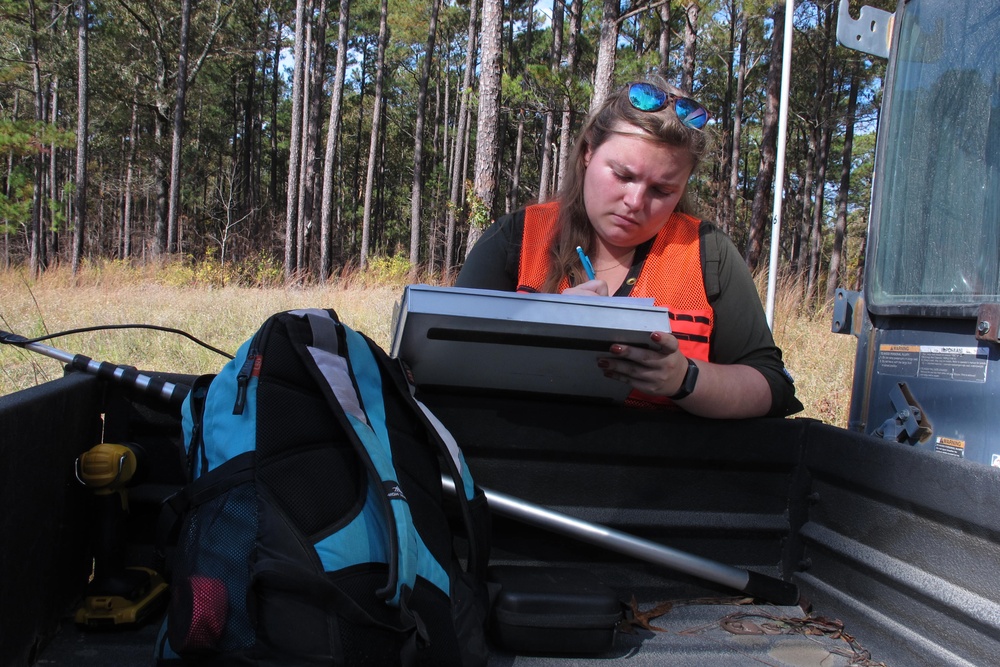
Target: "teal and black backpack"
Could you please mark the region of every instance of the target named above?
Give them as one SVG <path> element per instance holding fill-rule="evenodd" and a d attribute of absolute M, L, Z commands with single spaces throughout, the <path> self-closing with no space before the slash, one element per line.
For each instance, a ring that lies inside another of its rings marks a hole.
<path fill-rule="evenodd" d="M 440 422 L 415 399 L 399 365 L 369 339 L 339 322 L 332 309 L 282 312 L 269 318 L 218 375 L 198 378 L 182 408 L 187 462 L 193 481 L 169 503 L 181 520 L 171 567 L 172 596 L 157 651 L 160 664 L 263 665 L 476 665 L 486 663 L 484 626 L 489 608 L 483 578 L 488 558 L 489 515 L 483 492 L 473 483 L 457 444 Z M 442 472 L 455 479 L 455 497 L 442 493 Z"/>

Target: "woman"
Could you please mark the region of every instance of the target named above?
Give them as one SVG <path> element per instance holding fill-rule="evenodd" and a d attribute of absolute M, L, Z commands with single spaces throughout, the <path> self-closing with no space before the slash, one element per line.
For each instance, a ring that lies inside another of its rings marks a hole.
<path fill-rule="evenodd" d="M 767 325 L 756 289 L 745 263 L 729 239 L 712 225 L 694 218 L 685 196 L 688 180 L 708 150 L 709 139 L 703 129 L 709 116 L 701 104 L 677 94 L 660 81 L 633 83 L 611 96 L 585 123 L 570 160 L 571 168 L 555 202 L 535 205 L 496 220 L 471 251 L 456 283 L 462 287 L 588 295 L 649 297 L 670 310 L 672 332 L 651 332 L 649 349 L 613 344 L 609 357 L 597 361 L 606 376 L 631 384 L 636 401 L 675 404 L 696 415 L 731 418 L 789 415 L 802 409 Z M 591 261 L 593 278 L 589 278 L 577 250 L 578 245 Z"/>

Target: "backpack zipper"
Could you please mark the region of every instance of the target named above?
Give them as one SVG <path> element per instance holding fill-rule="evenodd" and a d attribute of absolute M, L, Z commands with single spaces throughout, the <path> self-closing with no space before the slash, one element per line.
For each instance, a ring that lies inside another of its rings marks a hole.
<path fill-rule="evenodd" d="M 252 378 L 259 377 L 264 356 L 259 352 L 266 343 L 268 335 L 274 319 L 270 317 L 263 327 L 256 332 L 250 344 L 247 356 L 236 377 L 237 385 L 236 398 L 233 411 L 233 415 L 243 415 L 246 403 L 249 384 Z"/>
<path fill-rule="evenodd" d="M 259 374 L 261 358 L 256 348 L 251 348 L 246 359 L 236 377 L 237 383 L 237 392 L 233 412 L 234 415 L 242 415 L 244 411 L 245 407 L 249 383 L 251 379 Z"/>

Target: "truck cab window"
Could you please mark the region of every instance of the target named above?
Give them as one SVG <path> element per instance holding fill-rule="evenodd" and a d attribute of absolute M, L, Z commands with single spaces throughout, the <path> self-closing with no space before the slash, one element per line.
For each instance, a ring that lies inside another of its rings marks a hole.
<path fill-rule="evenodd" d="M 875 252 L 868 298 L 873 307 L 969 306 L 1000 299 L 1000 53 L 995 36 L 1000 32 L 1000 7 L 992 0 L 977 0 L 960 6 L 952 3 L 910 3 L 902 13 L 901 38 L 889 84 L 892 90 L 886 134 L 879 140 L 885 178 L 875 186 L 876 210 L 880 211 L 873 224 Z"/>

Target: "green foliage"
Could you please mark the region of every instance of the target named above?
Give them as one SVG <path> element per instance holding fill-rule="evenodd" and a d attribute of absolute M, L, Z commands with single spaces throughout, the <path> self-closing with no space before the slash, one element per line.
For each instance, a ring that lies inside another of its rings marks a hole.
<path fill-rule="evenodd" d="M 281 286 L 284 281 L 284 269 L 281 262 L 263 250 L 259 250 L 256 254 L 238 263 L 235 268 L 239 283 L 244 286 L 266 288 Z"/>
<path fill-rule="evenodd" d="M 381 255 L 368 258 L 363 276 L 364 284 L 383 285 L 403 285 L 408 284 L 412 266 L 407 258 L 401 253 L 389 256 Z"/>
<path fill-rule="evenodd" d="M 473 182 L 467 182 L 466 187 L 466 202 L 468 210 L 468 223 L 471 228 L 483 230 L 490 224 L 491 218 L 490 212 L 483 201 L 474 191 Z"/>
<path fill-rule="evenodd" d="M 284 281 L 283 267 L 280 262 L 263 251 L 241 261 L 222 263 L 218 257 L 218 248 L 209 246 L 202 257 L 187 255 L 184 261 L 173 261 L 165 263 L 157 272 L 156 277 L 162 284 L 173 287 L 202 287 L 219 288 L 227 286 L 237 286 L 267 288 L 280 286 Z"/>
<path fill-rule="evenodd" d="M 67 221 L 66 206 L 61 202 L 50 198 L 46 198 L 47 207 L 49 212 L 49 230 L 55 232 L 63 231 L 66 227 Z"/>
<path fill-rule="evenodd" d="M 75 146 L 76 140 L 74 132 L 61 129 L 55 124 L 29 120 L 18 120 L 0 119 L 0 152 L 17 156 L 29 156 L 41 154 L 48 155 L 52 148 L 70 148 Z"/>
<path fill-rule="evenodd" d="M 16 224 L 27 224 L 30 219 L 33 192 L 34 188 L 30 178 L 30 173 L 26 166 L 16 166 L 9 178 L 10 190 L 6 195 L 0 189 L 0 222 L 5 223 L 5 231 L 9 233 L 14 231 Z"/>
<path fill-rule="evenodd" d="M 227 281 L 227 267 L 216 260 L 214 248 L 208 248 L 203 258 L 197 259 L 189 254 L 184 262 L 170 262 L 164 265 L 157 273 L 158 280 L 164 284 L 173 287 L 192 287 L 196 286 L 223 287 Z"/>

